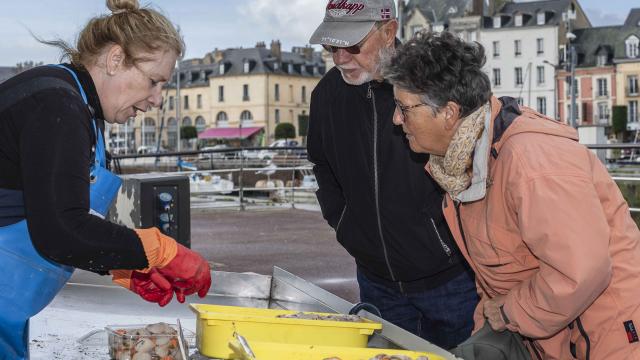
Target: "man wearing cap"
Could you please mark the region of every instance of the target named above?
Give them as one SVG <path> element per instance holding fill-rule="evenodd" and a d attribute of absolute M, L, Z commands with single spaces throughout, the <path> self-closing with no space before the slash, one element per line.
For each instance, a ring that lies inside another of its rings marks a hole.
<path fill-rule="evenodd" d="M 381 311 L 382 317 L 444 348 L 450 348 L 468 338 L 473 326 L 473 311 L 478 300 L 474 280 L 451 236 L 442 213 L 443 192 L 424 170 L 428 158 L 410 151 L 401 128 L 393 125 L 392 118 L 396 108 L 392 86 L 380 76 L 381 58 L 395 50 L 397 26 L 395 1 L 391 0 L 330 0 L 327 6 L 324 20 L 309 40 L 313 44 L 320 44 L 331 53 L 336 66 L 327 73 L 312 93 L 308 142 L 308 152 L 319 186 L 317 196 L 325 219 L 336 232 L 337 239 L 356 260 L 361 301 L 373 304 Z"/>

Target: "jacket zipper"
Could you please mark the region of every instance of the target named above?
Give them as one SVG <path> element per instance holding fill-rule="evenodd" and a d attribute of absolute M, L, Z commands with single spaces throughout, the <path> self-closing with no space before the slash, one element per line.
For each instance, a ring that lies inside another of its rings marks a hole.
<path fill-rule="evenodd" d="M 374 121 L 373 156 L 374 170 L 374 181 L 375 201 L 377 220 L 378 230 L 383 250 L 385 261 L 389 271 L 392 281 L 397 282 L 397 281 L 390 263 L 387 249 L 383 234 L 381 222 L 379 199 L 378 165 L 377 146 L 378 148 L 378 121 L 375 98 L 371 86 L 369 82 L 367 92 L 367 98 L 371 99 L 372 102 Z M 401 293 L 404 293 L 403 287 L 401 282 L 398 282 Z"/>
<path fill-rule="evenodd" d="M 342 222 L 344 216 L 346 212 L 347 207 L 346 203 L 343 209 L 338 222 L 335 229 L 336 233 L 336 235 L 338 231 Z"/>
<path fill-rule="evenodd" d="M 454 200 L 454 205 L 456 212 L 456 216 L 460 233 L 464 244 L 467 255 L 471 259 L 465 233 L 463 228 L 460 214 L 460 210 L 461 202 L 458 200 Z M 481 278 L 476 275 L 477 282 L 480 286 L 484 292 L 489 298 L 493 298 L 492 297 L 485 287 L 483 282 Z"/>
<path fill-rule="evenodd" d="M 435 232 L 442 247 L 447 256 L 450 257 L 452 252 L 450 248 L 443 240 L 440 235 L 434 220 L 432 219 L 434 218 L 430 218 L 431 223 Z"/>
<path fill-rule="evenodd" d="M 460 211 L 461 202 L 458 200 L 453 200 L 456 212 L 456 214 L 459 230 L 465 246 L 465 249 L 469 258 L 471 258 L 465 234 L 463 229 L 461 220 Z M 528 340 L 533 351 L 536 356 L 539 360 L 543 360 L 536 347 L 533 340 L 525 337 L 522 338 Z M 483 282 L 481 278 L 476 275 L 476 281 L 480 286 L 484 292 L 490 299 L 492 298 L 489 293 L 486 289 Z"/>

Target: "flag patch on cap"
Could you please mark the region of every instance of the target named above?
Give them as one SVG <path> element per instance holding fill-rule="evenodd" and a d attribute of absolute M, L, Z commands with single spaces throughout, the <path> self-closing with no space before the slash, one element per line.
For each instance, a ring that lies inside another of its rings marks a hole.
<path fill-rule="evenodd" d="M 625 329 L 628 339 L 629 343 L 632 343 L 640 341 L 639 340 L 636 328 L 635 327 L 632 320 L 624 321 L 624 325 Z"/>
<path fill-rule="evenodd" d="M 381 15 L 381 19 L 390 19 L 391 17 L 391 9 L 387 8 L 384 8 L 380 10 Z"/>

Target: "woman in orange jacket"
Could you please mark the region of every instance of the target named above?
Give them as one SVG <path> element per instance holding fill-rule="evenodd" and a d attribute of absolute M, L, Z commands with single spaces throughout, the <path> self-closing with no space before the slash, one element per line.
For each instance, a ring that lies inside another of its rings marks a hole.
<path fill-rule="evenodd" d="M 71 276 L 75 267 L 103 274 L 111 273 L 115 282 L 137 293 L 144 299 L 165 306 L 175 295 L 181 303 L 190 294 L 206 295 L 211 283 L 209 264 L 202 257 L 155 229 L 131 229 L 103 220 L 106 212 L 120 185 L 120 179 L 108 170 L 103 135 L 105 123 L 124 123 L 130 118 L 162 103 L 161 89 L 171 76 L 177 57 L 183 53 L 184 46 L 178 32 L 166 18 L 155 10 L 138 7 L 137 0 L 108 0 L 107 5 L 113 14 L 91 19 L 79 36 L 76 50 L 60 42 L 51 42 L 61 46 L 70 60 L 68 64 L 42 66 L 22 73 L 0 84 L 0 268 L 2 289 L 0 296 L 0 358 L 28 359 L 28 320 L 48 304 Z"/>
<path fill-rule="evenodd" d="M 629 208 L 607 170 L 592 152 L 579 143 L 574 129 L 518 104 L 514 98 L 492 98 L 488 76 L 481 69 L 485 60 L 483 47 L 476 43 L 466 43 L 450 33 L 445 32 L 438 34 L 426 34 L 407 43 L 387 64 L 385 74 L 393 84 L 397 103 L 394 123 L 402 126 L 412 151 L 432 154 L 426 168 L 448 194 L 443 204 L 445 216 L 458 245 L 476 274 L 477 287 L 481 300 L 475 312 L 475 330 L 481 328 L 487 320 L 494 330 L 519 332 L 522 336 L 534 359 L 640 359 L 640 344 L 636 328 L 640 323 L 640 232 L 630 215 Z"/>

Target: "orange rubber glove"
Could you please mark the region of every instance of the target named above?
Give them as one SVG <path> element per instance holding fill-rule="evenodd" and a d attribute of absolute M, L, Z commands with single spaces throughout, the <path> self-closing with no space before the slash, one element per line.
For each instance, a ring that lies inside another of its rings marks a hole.
<path fill-rule="evenodd" d="M 146 254 L 149 261 L 149 267 L 154 268 L 170 282 L 176 294 L 178 301 L 182 303 L 185 301 L 185 297 L 196 293 L 201 297 L 205 297 L 211 285 L 211 279 L 210 268 L 208 262 L 195 252 L 179 244 L 173 239 L 163 234 L 156 228 L 149 229 L 137 229 L 136 231 L 142 242 Z"/>
<path fill-rule="evenodd" d="M 154 269 L 149 272 L 145 273 L 133 270 L 112 270 L 113 282 L 139 295 L 145 300 L 151 302 L 158 303 L 159 306 L 163 307 L 169 303 L 173 296 L 173 292 L 172 287 L 168 280 Z"/>

